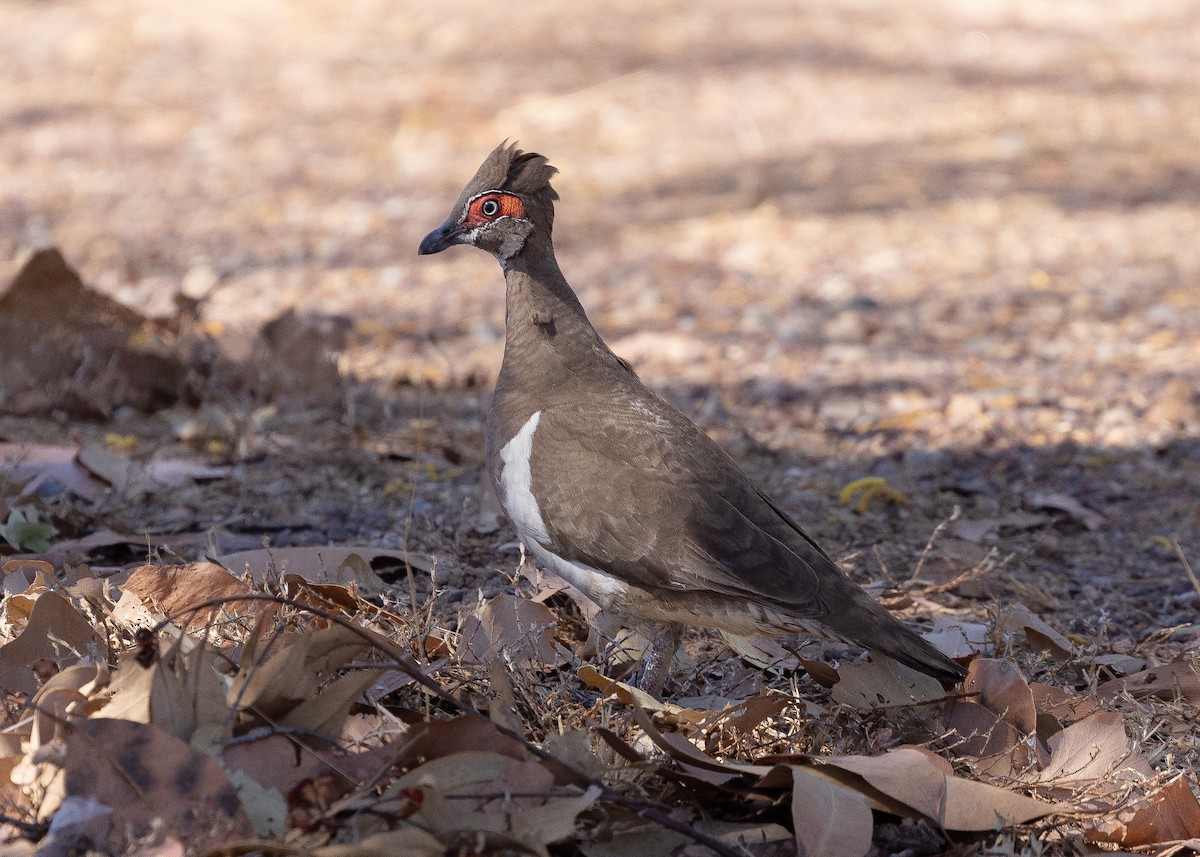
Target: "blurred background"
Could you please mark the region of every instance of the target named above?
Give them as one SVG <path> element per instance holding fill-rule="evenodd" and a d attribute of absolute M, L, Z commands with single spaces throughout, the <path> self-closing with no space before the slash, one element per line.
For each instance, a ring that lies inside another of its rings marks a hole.
<path fill-rule="evenodd" d="M 679 394 L 720 385 L 728 408 L 768 407 L 749 421 L 764 444 L 785 446 L 798 430 L 898 431 L 926 446 L 1161 443 L 1197 429 L 1200 344 L 1200 6 L 1188 0 L 819 0 L 808 2 L 430 4 L 370 0 L 165 3 L 154 0 L 7 1 L 0 5 L 0 282 L 8 282 L 36 247 L 57 246 L 89 285 L 150 316 L 170 316 L 182 292 L 216 338 L 289 310 L 349 320 L 341 369 L 381 383 L 490 384 L 502 351 L 502 278 L 492 259 L 464 249 L 422 260 L 414 252 L 487 152 L 504 138 L 545 154 L 562 170 L 556 239 L 562 265 L 603 334 L 656 386 Z"/>

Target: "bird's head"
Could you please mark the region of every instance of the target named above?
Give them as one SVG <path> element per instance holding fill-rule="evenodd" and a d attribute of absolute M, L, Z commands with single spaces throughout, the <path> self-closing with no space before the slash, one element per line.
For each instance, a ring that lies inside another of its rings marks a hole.
<path fill-rule="evenodd" d="M 485 160 L 459 197 L 446 221 L 422 240 L 419 249 L 421 255 L 437 253 L 456 244 L 469 244 L 492 253 L 503 263 L 520 253 L 532 235 L 539 234 L 549 241 L 553 222 L 554 202 L 558 198 L 549 181 L 557 171 L 539 154 L 522 152 L 513 145 L 502 143 Z"/>

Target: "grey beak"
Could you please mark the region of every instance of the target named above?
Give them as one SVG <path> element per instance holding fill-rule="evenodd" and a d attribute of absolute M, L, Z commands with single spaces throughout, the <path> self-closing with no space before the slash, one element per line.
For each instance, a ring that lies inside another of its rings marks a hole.
<path fill-rule="evenodd" d="M 428 255 L 438 253 L 460 242 L 459 239 L 463 233 L 462 229 L 453 221 L 448 220 L 421 240 L 418 251 L 419 255 Z"/>

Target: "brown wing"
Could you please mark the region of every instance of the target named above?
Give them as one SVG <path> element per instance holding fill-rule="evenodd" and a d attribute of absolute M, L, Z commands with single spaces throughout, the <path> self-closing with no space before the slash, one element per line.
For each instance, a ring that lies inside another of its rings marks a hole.
<path fill-rule="evenodd" d="M 639 391 L 596 400 L 596 419 L 580 420 L 576 409 L 544 408 L 535 437 L 532 476 L 553 552 L 647 589 L 714 591 L 779 606 L 799 617 L 821 617 L 827 610 L 820 586 L 823 575 L 843 577 L 826 555 L 758 491 L 727 454 L 692 423 L 652 393 Z"/>

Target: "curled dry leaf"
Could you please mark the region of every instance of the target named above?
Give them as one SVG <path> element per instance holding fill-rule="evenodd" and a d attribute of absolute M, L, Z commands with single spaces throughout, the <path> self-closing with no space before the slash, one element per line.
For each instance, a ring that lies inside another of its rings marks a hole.
<path fill-rule="evenodd" d="M 1130 782 L 1147 782 L 1153 775 L 1148 759 L 1133 749 L 1125 731 L 1123 718 L 1115 712 L 1098 712 L 1071 725 L 1049 739 L 1051 754 L 1043 769 L 1027 781 L 1044 786 L 1065 797 L 1084 791 L 1090 794 L 1116 794 L 1124 792 Z"/>
<path fill-rule="evenodd" d="M 897 748 L 877 757 L 851 756 L 820 758 L 813 761 L 856 774 L 868 786 L 891 801 L 901 804 L 953 831 L 986 831 L 998 825 L 1011 826 L 1066 809 L 1063 805 L 1043 802 L 1017 793 L 986 784 L 953 776 L 944 760 L 921 747 Z"/>
<path fill-rule="evenodd" d="M 1129 847 L 1141 847 L 1200 839 L 1200 805 L 1185 778 L 1179 777 L 1169 783 L 1147 800 L 1132 808 L 1124 809 L 1097 825 L 1086 834 L 1088 841 L 1113 843 Z"/>
<path fill-rule="evenodd" d="M 97 691 L 105 686 L 109 679 L 107 664 L 75 664 L 53 675 L 35 694 L 32 701 L 34 712 L 33 724 L 29 736 L 31 746 L 35 748 L 60 738 L 69 727 L 69 720 L 72 715 L 87 714 L 95 710 L 99 703 L 95 701 Z M 10 749 L 17 751 L 19 745 Z"/>
<path fill-rule="evenodd" d="M 126 582 L 123 590 L 137 594 L 149 609 L 163 616 L 177 617 L 174 623 L 188 630 L 198 630 L 211 623 L 218 614 L 243 615 L 256 612 L 261 606 L 253 602 L 232 600 L 226 604 L 201 610 L 191 610 L 194 606 L 215 598 L 235 598 L 251 593 L 250 589 L 221 566 L 210 562 L 198 562 L 180 566 L 163 567 L 147 565 L 137 568 Z"/>
<path fill-rule="evenodd" d="M 1097 689 L 1097 694 L 1101 701 L 1110 702 L 1124 694 L 1128 694 L 1137 700 L 1151 696 L 1167 700 L 1182 699 L 1200 706 L 1200 662 L 1193 657 L 1185 657 L 1171 663 L 1147 669 L 1122 678 L 1103 683 Z"/>
<path fill-rule="evenodd" d="M 370 644 L 359 635 L 339 624 L 303 634 L 291 634 L 263 641 L 257 635 L 246 645 L 241 663 L 228 692 L 229 703 L 248 715 L 262 717 L 271 722 L 279 722 L 287 718 L 290 712 L 316 702 L 317 693 L 339 668 L 370 648 Z M 331 734 L 336 736 L 341 728 L 340 722 Z"/>
<path fill-rule="evenodd" d="M 970 699 L 953 699 L 942 708 L 943 725 L 952 735 L 950 739 L 954 752 L 961 757 L 970 758 L 978 772 L 1001 777 L 1014 777 L 1038 770 L 1048 757 L 1046 750 L 1039 744 L 1037 736 L 1037 713 L 1030 688 L 1015 663 L 1004 660 L 979 658 L 971 662 L 963 691 L 974 696 Z"/>
<path fill-rule="evenodd" d="M 483 603 L 472 616 L 468 616 L 463 622 L 458 657 L 466 662 L 485 663 L 499 656 L 510 657 L 514 663 L 542 667 L 558 667 L 566 661 L 555 645 L 556 618 L 545 604 L 509 594 L 501 594 Z"/>
<path fill-rule="evenodd" d="M 40 659 L 62 665 L 92 650 L 100 652 L 104 643 L 92 626 L 71 604 L 67 599 L 55 592 L 43 592 L 34 604 L 25 628 L 18 637 L 0 648 L 0 687 L 9 692 L 32 696 L 39 686 L 33 667 Z"/>
<path fill-rule="evenodd" d="M 793 782 L 792 787 L 791 810 L 797 847 L 801 855 L 832 857 L 864 857 L 871 848 L 873 818 L 867 799 L 860 793 L 816 776 L 802 768 L 794 767 L 792 771 Z"/>
<path fill-rule="evenodd" d="M 1072 655 L 1075 647 L 1067 638 L 1038 617 L 1024 604 L 1013 602 L 1004 605 L 998 612 L 996 623 L 996 631 L 1002 635 L 1007 636 L 1021 631 L 1032 647 L 1044 651 L 1061 660 Z"/>
<path fill-rule="evenodd" d="M 196 639 L 184 636 L 172 644 L 147 668 L 139 661 L 136 652 L 127 652 L 122 657 L 108 689 L 109 699 L 96 713 L 96 717 L 115 718 L 149 724 L 204 751 L 214 748 L 229 736 L 231 727 L 225 702 L 225 687 L 216 670 L 218 657 L 213 650 Z"/>
<path fill-rule="evenodd" d="M 670 724 L 684 723 L 691 724 L 700 724 L 710 715 L 711 711 L 688 708 L 669 702 L 659 700 L 636 686 L 609 678 L 602 674 L 591 665 L 585 664 L 578 669 L 578 677 L 586 684 L 593 687 L 627 705 L 634 705 L 663 718 L 663 722 Z"/>

